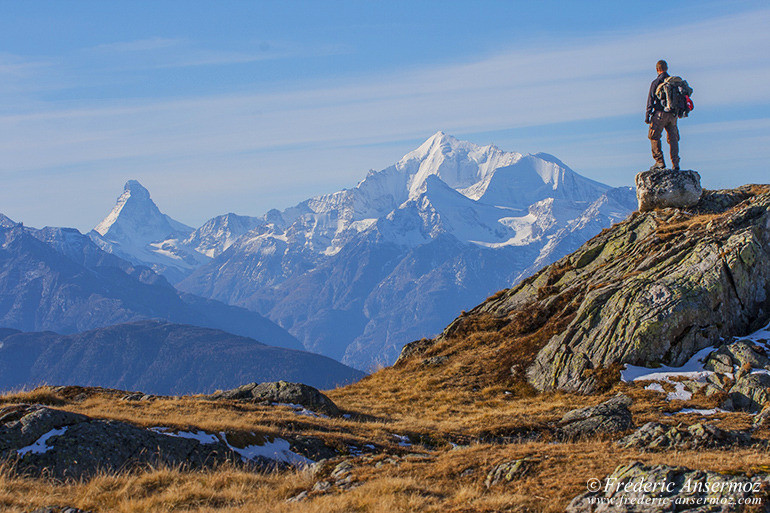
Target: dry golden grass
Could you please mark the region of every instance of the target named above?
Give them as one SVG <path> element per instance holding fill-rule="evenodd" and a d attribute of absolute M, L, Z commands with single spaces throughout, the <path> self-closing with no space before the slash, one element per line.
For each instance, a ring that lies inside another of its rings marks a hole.
<path fill-rule="evenodd" d="M 299 434 L 318 437 L 344 448 L 348 444 L 376 443 L 382 453 L 352 458 L 354 489 L 327 493 L 311 492 L 306 501 L 286 502 L 330 473 L 328 468 L 315 477 L 308 471 L 254 473 L 228 465 L 205 471 L 182 471 L 172 468 L 152 468 L 114 475 L 102 474 L 83 482 L 61 482 L 17 476 L 6 467 L 0 468 L 0 511 L 21 512 L 48 505 L 65 504 L 96 511 L 133 512 L 303 512 L 352 511 L 381 512 L 562 511 L 571 498 L 583 492 L 587 478 L 605 476 L 621 464 L 637 461 L 684 465 L 692 468 L 745 474 L 770 465 L 770 454 L 763 450 L 751 449 L 649 453 L 620 448 L 607 436 L 570 443 L 552 443 L 547 431 L 567 410 L 600 402 L 619 391 L 634 398 L 632 409 L 637 426 L 649 421 L 690 424 L 704 420 L 696 415 L 665 415 L 682 407 L 703 406 L 698 402 L 666 402 L 659 393 L 644 390 L 643 384 L 620 384 L 602 396 L 578 396 L 561 392 L 519 397 L 508 395 L 504 387 L 488 387 L 477 390 L 431 388 L 430 371 L 411 376 L 410 387 L 398 382 L 404 375 L 386 368 L 355 385 L 326 392 L 346 411 L 363 414 L 355 419 L 317 418 L 296 415 L 288 408 L 206 400 L 200 397 L 164 398 L 151 401 L 122 401 L 114 391 L 94 390 L 74 401 L 67 394 L 47 388 L 0 397 L 0 403 L 30 402 L 34 398 L 47 398 L 63 402 L 57 407 L 97 417 L 121 420 L 144 426 L 168 426 L 230 432 L 256 432 L 274 435 Z M 524 457 L 536 459 L 535 467 L 521 479 L 487 489 L 484 483 L 487 473 L 495 464 Z M 726 428 L 747 428 L 751 420 L 747 414 L 723 413 L 708 419 Z M 487 443 L 497 437 L 513 436 L 530 432 L 542 433 L 542 440 L 513 443 Z M 405 434 L 426 444 L 404 449 L 396 444 L 392 434 Z M 419 452 L 423 457 L 404 456 L 409 451 Z M 454 449 L 450 442 L 463 444 Z"/>

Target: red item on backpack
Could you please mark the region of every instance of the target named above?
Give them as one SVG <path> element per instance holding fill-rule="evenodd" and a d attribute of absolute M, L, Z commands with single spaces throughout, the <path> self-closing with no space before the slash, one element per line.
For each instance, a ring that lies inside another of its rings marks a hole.
<path fill-rule="evenodd" d="M 690 97 L 691 96 L 685 96 L 686 106 L 687 104 L 687 110 L 690 111 L 694 110 L 694 104 Z"/>

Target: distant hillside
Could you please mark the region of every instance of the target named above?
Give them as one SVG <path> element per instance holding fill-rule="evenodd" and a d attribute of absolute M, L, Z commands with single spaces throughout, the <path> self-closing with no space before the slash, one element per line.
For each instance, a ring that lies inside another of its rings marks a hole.
<path fill-rule="evenodd" d="M 88 237 L 73 229 L 48 227 L 40 230 L 5 222 L 0 227 L 0 326 L 27 331 L 49 330 L 65 334 L 143 319 L 158 319 L 225 330 L 272 345 L 301 350 L 301 344 L 285 330 L 255 312 L 176 291 L 165 279 L 146 267 L 135 265 L 102 250 Z"/>
<path fill-rule="evenodd" d="M 209 393 L 219 389 L 231 389 L 246 383 L 282 380 L 305 383 L 318 388 L 327 389 L 359 380 L 364 374 L 321 355 L 264 345 L 254 340 L 217 330 L 155 321 L 139 321 L 68 335 L 61 335 L 51 332 L 19 333 L 0 332 L 0 391 L 43 384 L 97 386 L 141 391 L 153 394 Z"/>

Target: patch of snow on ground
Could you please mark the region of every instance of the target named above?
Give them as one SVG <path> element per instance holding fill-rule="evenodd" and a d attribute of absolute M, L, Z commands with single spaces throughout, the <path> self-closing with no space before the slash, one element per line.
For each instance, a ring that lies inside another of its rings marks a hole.
<path fill-rule="evenodd" d="M 621 372 L 621 379 L 626 382 L 633 381 L 654 381 L 659 382 L 648 385 L 645 389 L 666 393 L 661 383 L 674 384 L 675 390 L 667 394 L 666 401 L 679 400 L 686 401 L 692 399 L 692 393 L 688 391 L 682 382 L 674 380 L 673 378 L 686 378 L 698 382 L 705 382 L 707 377 L 714 372 L 703 369 L 704 362 L 708 355 L 715 350 L 715 347 L 709 347 L 697 352 L 683 367 L 674 367 L 662 366 L 654 369 L 630 365 L 626 365 L 626 369 Z"/>
<path fill-rule="evenodd" d="M 688 414 L 693 413 L 705 416 L 712 415 L 719 413 L 725 412 L 726 411 L 718 408 L 710 409 L 702 409 L 684 408 L 676 412 L 670 413 L 666 413 L 665 415 Z"/>
<path fill-rule="evenodd" d="M 677 400 L 681 400 L 686 401 L 692 399 L 692 393 L 687 390 L 682 382 L 675 382 L 675 391 L 668 394 L 666 399 L 668 401 Z"/>
<path fill-rule="evenodd" d="M 762 341 L 767 345 L 767 341 L 770 341 L 770 323 L 768 325 L 747 336 L 737 338 L 740 340 L 750 340 L 759 343 Z"/>
<path fill-rule="evenodd" d="M 408 436 L 404 435 L 393 434 L 392 436 L 396 439 L 398 440 L 398 445 L 402 447 L 411 447 L 412 445 L 411 441 Z"/>
<path fill-rule="evenodd" d="M 645 390 L 650 390 L 665 393 L 664 389 L 660 383 L 655 382 L 645 387 Z"/>
<path fill-rule="evenodd" d="M 677 376 L 682 377 L 687 377 L 692 379 L 698 381 L 713 373 L 704 369 L 703 362 L 708 355 L 716 349 L 715 347 L 708 347 L 698 352 L 686 363 L 681 367 L 673 367 L 663 366 L 656 368 L 648 368 L 630 365 L 626 365 L 625 370 L 621 371 L 621 378 L 625 382 L 644 380 L 659 381 L 665 381 L 669 378 Z"/>
<path fill-rule="evenodd" d="M 299 466 L 305 466 L 314 463 L 314 461 L 306 457 L 291 451 L 289 442 L 280 438 L 276 438 L 271 442 L 267 442 L 262 445 L 252 445 L 241 448 L 232 446 L 227 440 L 227 436 L 223 431 L 218 434 L 208 433 L 204 431 L 188 432 L 182 431 L 174 432 L 170 428 L 160 427 L 156 427 L 151 430 L 164 435 L 197 440 L 201 444 L 211 444 L 221 442 L 228 446 L 232 451 L 239 455 L 244 462 L 253 460 L 258 457 L 262 457 L 271 460 L 288 463 Z"/>
<path fill-rule="evenodd" d="M 262 445 L 252 445 L 242 448 L 234 447 L 227 443 L 224 433 L 220 435 L 225 441 L 230 449 L 239 454 L 244 461 L 253 460 L 259 457 L 266 458 L 272 460 L 289 463 L 298 466 L 306 466 L 315 462 L 306 457 L 291 451 L 289 442 L 280 438 L 275 438 L 273 442 L 267 442 Z"/>
<path fill-rule="evenodd" d="M 219 442 L 220 440 L 216 435 L 210 434 L 200 430 L 195 432 L 176 431 L 178 432 L 171 431 L 169 428 L 158 427 L 150 429 L 156 432 L 164 435 L 197 440 L 200 443 L 205 445 Z"/>
<path fill-rule="evenodd" d="M 23 456 L 28 453 L 37 454 L 42 454 L 46 452 L 52 447 L 47 446 L 47 441 L 52 437 L 61 435 L 65 433 L 68 427 L 62 427 L 64 428 L 54 429 L 44 434 L 31 445 L 17 450 L 18 456 Z"/>
<path fill-rule="evenodd" d="M 285 406 L 293 409 L 295 414 L 315 417 L 328 418 L 326 415 L 317 413 L 306 408 L 303 405 L 291 403 L 276 403 L 277 406 Z"/>

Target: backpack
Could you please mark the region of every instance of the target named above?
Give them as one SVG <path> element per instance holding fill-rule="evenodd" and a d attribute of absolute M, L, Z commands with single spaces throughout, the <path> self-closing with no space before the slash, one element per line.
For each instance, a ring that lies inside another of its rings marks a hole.
<path fill-rule="evenodd" d="M 690 111 L 694 110 L 694 105 L 690 97 L 694 90 L 689 86 L 687 82 L 680 77 L 676 76 L 670 76 L 657 87 L 655 95 L 660 99 L 665 111 L 675 113 L 678 118 L 687 117 Z"/>

